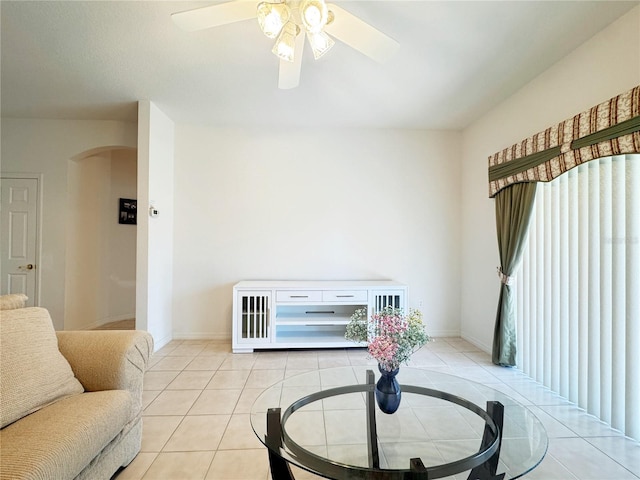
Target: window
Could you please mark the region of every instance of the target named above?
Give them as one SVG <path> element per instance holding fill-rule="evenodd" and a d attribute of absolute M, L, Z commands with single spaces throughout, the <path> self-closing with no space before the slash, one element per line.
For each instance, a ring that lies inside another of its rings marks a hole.
<path fill-rule="evenodd" d="M 640 154 L 629 154 L 594 160 L 573 169 L 549 183 L 539 184 L 529 235 L 529 243 L 517 276 L 518 365 L 531 377 L 635 439 L 640 439 L 640 300 Z"/>

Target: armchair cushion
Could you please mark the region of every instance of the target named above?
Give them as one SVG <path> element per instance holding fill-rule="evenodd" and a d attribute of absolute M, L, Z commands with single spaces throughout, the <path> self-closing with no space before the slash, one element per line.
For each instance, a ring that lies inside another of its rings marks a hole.
<path fill-rule="evenodd" d="M 0 477 L 4 479 L 60 479 L 77 477 L 96 455 L 119 436 L 124 436 L 128 430 L 122 427 L 131 428 L 131 414 L 133 399 L 129 392 L 120 390 L 92 392 L 65 398 L 10 425 L 1 431 L 2 445 L 1 457 L 2 461 Z"/>
<path fill-rule="evenodd" d="M 58 349 L 57 337 L 47 309 L 35 307 L 30 307 L 0 312 L 0 327 L 2 331 L 2 344 L 0 348 L 0 362 L 2 366 L 0 377 L 0 429 L 64 397 L 84 392 L 83 386 L 75 377 L 70 365 Z"/>

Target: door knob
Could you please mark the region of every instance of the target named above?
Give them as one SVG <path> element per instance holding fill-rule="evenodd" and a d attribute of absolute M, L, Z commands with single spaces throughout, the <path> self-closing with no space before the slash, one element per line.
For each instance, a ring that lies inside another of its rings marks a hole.
<path fill-rule="evenodd" d="M 23 269 L 31 270 L 35 268 L 33 264 L 29 264 L 22 266 L 19 268 L 25 268 Z"/>

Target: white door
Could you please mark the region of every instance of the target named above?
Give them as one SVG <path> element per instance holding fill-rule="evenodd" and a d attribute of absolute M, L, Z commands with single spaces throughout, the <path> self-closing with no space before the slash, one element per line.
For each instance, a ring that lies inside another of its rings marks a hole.
<path fill-rule="evenodd" d="M 0 188 L 1 203 L 0 214 L 1 231 L 0 240 L 0 264 L 1 278 L 0 293 L 25 293 L 29 298 L 27 304 L 31 306 L 35 305 L 37 290 L 36 258 L 37 254 L 38 196 L 38 178 L 2 178 Z"/>

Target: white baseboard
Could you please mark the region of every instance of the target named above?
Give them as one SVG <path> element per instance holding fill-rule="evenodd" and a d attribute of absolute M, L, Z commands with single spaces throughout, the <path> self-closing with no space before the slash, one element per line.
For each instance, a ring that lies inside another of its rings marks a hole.
<path fill-rule="evenodd" d="M 184 333 L 186 332 L 179 333 L 173 332 L 173 339 L 180 340 L 205 340 L 219 342 L 227 342 L 231 343 L 231 334 L 222 334 L 206 333 L 202 332 L 190 333 Z"/>
<path fill-rule="evenodd" d="M 129 313 L 120 315 L 112 316 L 107 317 L 100 320 L 101 324 L 108 323 L 109 323 L 117 321 L 133 319 L 135 318 L 135 312 L 133 313 Z"/>
<path fill-rule="evenodd" d="M 172 340 L 172 336 L 167 336 L 161 339 L 155 339 L 154 337 L 154 352 L 157 351 L 166 345 Z"/>
<path fill-rule="evenodd" d="M 73 330 L 92 330 L 99 327 L 104 324 L 97 321 L 90 323 L 82 326 L 73 328 Z"/>
<path fill-rule="evenodd" d="M 203 340 L 221 342 L 231 342 L 231 335 L 227 334 L 219 334 L 200 332 L 173 332 L 173 339 L 178 340 Z M 455 329 L 450 330 L 448 329 L 441 329 L 439 330 L 431 330 L 427 333 L 432 337 L 436 338 L 441 337 L 461 337 L 460 331 Z M 483 347 L 475 342 L 468 340 L 469 341 L 480 348 L 484 349 Z"/>
<path fill-rule="evenodd" d="M 179 333 L 173 332 L 173 339 L 178 340 L 202 340 L 231 343 L 231 336 L 227 334 L 217 334 L 206 332 L 198 332 L 194 333 L 190 332 L 181 332 Z M 459 330 L 439 329 L 441 330 L 433 330 L 428 332 L 430 336 L 435 338 L 442 337 L 460 337 L 485 352 L 490 353 L 492 348 L 475 338 L 468 335 L 462 335 Z M 168 339 L 162 346 L 169 342 L 172 339 Z"/>
<path fill-rule="evenodd" d="M 91 330 L 102 326 L 108 323 L 116 322 L 118 321 L 127 320 L 135 318 L 135 313 L 131 314 L 126 314 L 108 317 L 100 319 L 82 326 L 80 329 L 85 330 Z"/>
<path fill-rule="evenodd" d="M 492 345 L 488 345 L 485 343 L 472 336 L 461 334 L 461 338 L 472 344 L 480 349 L 486 353 L 491 353 L 492 351 Z"/>
<path fill-rule="evenodd" d="M 432 337 L 436 338 L 439 337 L 459 337 L 460 335 L 460 331 L 456 329 L 451 330 L 447 329 L 434 330 L 428 329 L 427 328 L 427 333 Z"/>

